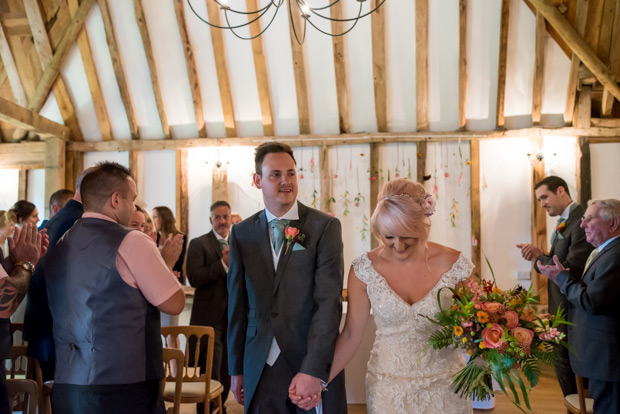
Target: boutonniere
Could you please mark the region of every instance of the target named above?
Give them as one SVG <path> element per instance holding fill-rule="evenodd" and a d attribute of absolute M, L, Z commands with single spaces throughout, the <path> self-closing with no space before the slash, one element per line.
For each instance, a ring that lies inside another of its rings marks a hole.
<path fill-rule="evenodd" d="M 296 243 L 302 244 L 306 236 L 304 234 L 300 234 L 300 230 L 295 227 L 287 226 L 284 231 L 287 244 L 285 254 L 287 254 L 290 247 Z"/>
<path fill-rule="evenodd" d="M 556 226 L 556 230 L 558 233 L 562 231 L 566 226 L 566 222 L 564 220 L 563 222 Z"/>

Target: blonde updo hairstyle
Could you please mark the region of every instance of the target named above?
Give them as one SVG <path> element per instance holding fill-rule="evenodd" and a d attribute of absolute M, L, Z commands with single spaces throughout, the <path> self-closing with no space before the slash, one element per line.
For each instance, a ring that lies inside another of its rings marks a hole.
<path fill-rule="evenodd" d="M 378 238 L 382 235 L 410 237 L 426 241 L 428 237 L 431 223 L 429 217 L 432 212 L 428 208 L 424 209 L 422 204 L 430 197 L 423 185 L 405 178 L 399 178 L 385 183 L 378 196 L 378 202 L 370 222 L 371 230 L 374 236 Z"/>

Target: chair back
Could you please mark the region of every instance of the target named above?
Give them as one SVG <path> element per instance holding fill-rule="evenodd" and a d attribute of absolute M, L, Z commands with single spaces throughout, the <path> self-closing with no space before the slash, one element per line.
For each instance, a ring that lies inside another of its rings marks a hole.
<path fill-rule="evenodd" d="M 168 378 L 174 378 L 175 385 L 173 407 L 169 408 L 168 409 L 166 414 L 179 414 L 180 412 L 182 381 L 183 381 L 184 355 L 180 349 L 163 347 L 163 356 L 165 373 L 165 377 L 162 381 L 162 395 Z"/>
<path fill-rule="evenodd" d="M 583 378 L 581 376 L 575 375 L 578 394 L 569 394 L 564 397 L 564 402 L 565 406 L 570 413 L 577 414 L 593 414 L 593 399 L 589 398 L 587 390 L 584 390 L 583 382 Z"/>
<path fill-rule="evenodd" d="M 38 398 L 38 386 L 35 381 L 28 379 L 7 379 L 7 390 L 11 408 L 14 412 L 15 410 L 30 414 L 36 414 Z M 26 412 L 26 402 L 28 407 Z"/>
<path fill-rule="evenodd" d="M 215 334 L 213 327 L 199 326 L 168 326 L 160 328 L 164 338 L 164 343 L 182 343 L 181 339 L 185 339 L 184 344 L 181 348 L 184 355 L 182 383 L 205 382 L 204 400 L 205 404 L 209 403 L 211 392 L 211 382 Z M 199 362 L 201 359 L 201 349 L 204 353 L 206 347 L 206 354 L 202 355 L 206 363 L 206 370 L 200 374 Z M 165 381 L 171 382 L 175 381 L 175 378 L 168 376 Z"/>

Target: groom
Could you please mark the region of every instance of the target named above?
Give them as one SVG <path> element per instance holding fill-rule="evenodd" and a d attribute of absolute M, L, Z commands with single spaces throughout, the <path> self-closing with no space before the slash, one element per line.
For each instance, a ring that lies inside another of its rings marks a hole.
<path fill-rule="evenodd" d="M 329 391 L 321 393 L 322 385 L 328 379 L 341 317 L 341 295 L 343 272 L 343 248 L 340 222 L 335 218 L 297 202 L 296 163 L 290 146 L 275 142 L 269 142 L 256 147 L 254 185 L 262 190 L 265 209 L 234 226 L 230 236 L 230 260 L 228 276 L 229 308 L 228 346 L 231 389 L 239 403 L 244 404 L 246 413 L 259 414 L 290 414 L 308 412 L 293 404 L 288 397 L 289 393 L 303 397 L 307 404 L 302 407 L 307 409 L 320 403 L 324 414 L 339 414 L 347 412 L 343 373 L 330 384 Z"/>

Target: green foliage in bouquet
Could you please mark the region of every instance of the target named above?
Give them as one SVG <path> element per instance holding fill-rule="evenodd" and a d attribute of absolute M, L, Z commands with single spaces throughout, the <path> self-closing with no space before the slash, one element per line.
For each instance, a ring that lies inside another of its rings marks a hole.
<path fill-rule="evenodd" d="M 557 351 L 560 346 L 571 347 L 563 340 L 565 335 L 556 329 L 561 324 L 571 324 L 565 320 L 563 311 L 560 307 L 555 317 L 551 315 L 536 315 L 531 306 L 539 302 L 539 297 L 532 295 L 531 288 L 527 290 L 520 286 L 505 291 L 500 290 L 494 281 L 479 281 L 469 280 L 464 287 L 457 289 L 448 288 L 452 293 L 452 303 L 450 309 L 445 309 L 441 300 L 441 290 L 437 295 L 440 311 L 432 318 L 426 317 L 441 328 L 431 335 L 429 342 L 436 350 L 452 346 L 463 349 L 470 357 L 465 367 L 456 374 L 453 381 L 454 391 L 462 397 L 472 396 L 482 401 L 493 394 L 491 377 L 495 378 L 504 393 L 521 411 L 525 412 L 522 404 L 531 411 L 528 393 L 538 382 L 540 374 L 540 363 L 553 365 L 557 357 Z"/>

